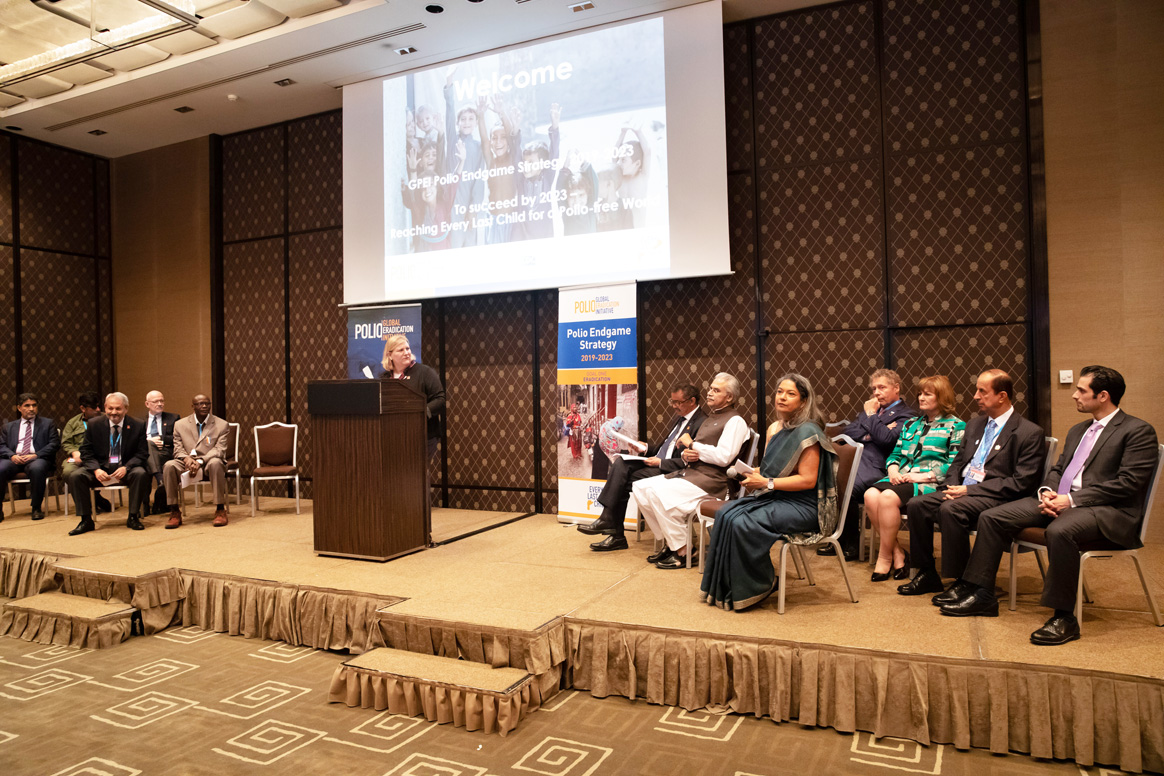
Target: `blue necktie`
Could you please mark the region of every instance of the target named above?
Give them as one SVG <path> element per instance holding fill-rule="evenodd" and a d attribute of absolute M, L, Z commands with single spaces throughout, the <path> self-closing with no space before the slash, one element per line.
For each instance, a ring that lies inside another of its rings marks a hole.
<path fill-rule="evenodd" d="M 155 437 L 160 436 L 158 428 L 158 420 L 157 416 L 152 416 L 151 425 L 150 436 Z"/>

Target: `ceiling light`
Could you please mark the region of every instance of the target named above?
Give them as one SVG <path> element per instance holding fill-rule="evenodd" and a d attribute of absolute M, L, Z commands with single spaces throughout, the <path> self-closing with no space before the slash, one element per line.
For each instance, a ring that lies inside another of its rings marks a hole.
<path fill-rule="evenodd" d="M 182 106 L 173 109 L 177 112 L 184 113 L 193 112 L 195 109 L 189 106 Z"/>
<path fill-rule="evenodd" d="M 285 87 L 296 84 L 297 82 L 289 78 L 286 78 L 275 81 L 274 84 L 280 87 Z"/>
<path fill-rule="evenodd" d="M 468 0 L 468 2 L 473 3 L 479 3 L 484 1 L 482 0 Z"/>
<path fill-rule="evenodd" d="M 425 10 L 432 14 L 438 14 L 442 13 L 445 9 L 440 5 L 434 4 L 430 4 L 425 6 Z"/>
<path fill-rule="evenodd" d="M 88 134 L 96 136 L 100 136 L 108 133 L 105 130 L 95 129 L 88 132 Z"/>
<path fill-rule="evenodd" d="M 567 6 L 572 12 L 579 12 L 593 9 L 595 8 L 594 3 L 587 0 L 583 0 L 583 2 L 574 3 Z"/>
<path fill-rule="evenodd" d="M 398 55 L 407 55 L 412 54 L 417 52 L 416 48 L 410 46 L 396 49 L 395 50 Z"/>
<path fill-rule="evenodd" d="M 21 127 L 16 126 L 12 125 L 7 125 L 9 126 L 5 126 L 5 129 L 10 131 L 14 131 L 18 132 L 23 131 Z"/>

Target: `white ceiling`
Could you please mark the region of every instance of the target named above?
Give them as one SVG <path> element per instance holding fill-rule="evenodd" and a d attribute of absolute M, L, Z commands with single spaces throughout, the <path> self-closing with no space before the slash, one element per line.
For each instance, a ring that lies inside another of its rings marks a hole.
<path fill-rule="evenodd" d="M 342 85 L 424 66 L 530 40 L 690 4 L 701 0 L 593 0 L 594 9 L 573 13 L 567 0 L 357 0 L 313 14 L 276 22 L 291 2 L 301 10 L 332 5 L 339 0 L 230 0 L 215 7 L 198 0 L 199 14 L 205 17 L 199 32 L 191 31 L 111 55 L 60 73 L 54 81 L 39 79 L 3 89 L 0 104 L 23 100 L 0 111 L 0 127 L 45 141 L 112 158 L 215 133 L 226 134 L 340 107 Z M 723 0 L 725 23 L 812 5 L 814 0 Z M 26 0 L 0 0 L 0 63 L 17 59 L 14 45 L 4 46 L 19 21 L 7 10 Z M 210 12 L 239 9 L 246 2 L 254 3 L 238 29 L 231 29 L 233 17 Z M 272 26 L 251 33 L 245 25 L 257 9 Z M 424 7 L 432 1 L 444 7 L 443 14 L 428 13 Z M 401 57 L 395 49 L 414 46 L 416 53 Z M 288 78 L 297 83 L 281 88 L 273 82 Z M 194 108 L 192 112 L 176 113 L 178 107 Z M 39 98 L 31 95 L 65 89 Z"/>

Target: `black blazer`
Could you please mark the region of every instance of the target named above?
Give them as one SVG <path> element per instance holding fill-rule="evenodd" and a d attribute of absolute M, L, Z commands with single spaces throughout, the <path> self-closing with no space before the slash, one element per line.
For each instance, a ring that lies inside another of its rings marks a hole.
<path fill-rule="evenodd" d="M 48 460 L 54 464 L 56 454 L 60 447 L 60 435 L 52 419 L 37 416 L 34 420 L 32 447 L 38 458 Z M 18 419 L 5 425 L 3 429 L 3 437 L 0 441 L 0 459 L 9 459 L 18 454 L 21 441 L 20 436 L 20 431 L 22 420 Z"/>
<path fill-rule="evenodd" d="M 1040 427 L 1022 416 L 1015 410 L 995 439 L 984 465 L 985 478 L 982 482 L 968 487 L 967 495 L 984 496 L 1005 501 L 1013 501 L 1033 494 L 1043 472 L 1046 451 L 1044 433 Z M 963 480 L 962 472 L 974 457 L 984 434 L 989 417 L 980 414 L 967 423 L 962 447 L 947 471 L 945 485 L 961 485 Z"/>
<path fill-rule="evenodd" d="M 82 460 L 82 466 L 92 472 L 100 469 L 110 474 L 120 466 L 125 466 L 127 470 L 137 467 L 144 467 L 148 460 L 148 446 L 146 426 L 140 421 L 127 415 L 122 420 L 121 462 L 115 465 L 109 463 L 110 443 L 110 422 L 108 416 L 102 415 L 89 421 L 80 449 Z"/>
<path fill-rule="evenodd" d="M 697 407 L 691 417 L 682 430 L 676 435 L 676 439 L 686 433 L 694 438 L 706 416 L 701 407 Z M 659 468 L 662 473 L 666 474 L 684 467 L 681 457 L 682 449 L 677 444 L 673 449 L 671 457 L 661 460 Z M 668 432 L 658 444 L 647 449 L 646 457 L 655 457 L 660 453 L 663 444 L 678 424 L 684 420 L 684 416 L 678 416 L 668 428 Z"/>
<path fill-rule="evenodd" d="M 168 459 L 173 457 L 174 444 L 174 424 L 180 417 L 178 414 L 164 411 L 161 414 L 161 432 L 163 440 L 163 446 L 159 451 L 163 459 Z M 146 433 L 148 443 L 149 425 L 150 420 L 148 414 L 142 422 Z"/>
<path fill-rule="evenodd" d="M 856 419 L 846 427 L 843 433 L 864 446 L 857 474 L 858 481 L 869 485 L 886 475 L 886 459 L 893 451 L 905 421 L 915 416 L 916 412 L 903 401 L 900 401 L 880 415 L 869 416 L 862 410 Z M 889 426 L 896 423 L 895 427 L 890 430 Z"/>
<path fill-rule="evenodd" d="M 1096 440 L 1082 471 L 1082 488 L 1070 494 L 1075 507 L 1091 508 L 1105 537 L 1123 547 L 1136 548 L 1142 546 L 1139 535 L 1147 487 L 1156 466 L 1159 454 L 1156 432 L 1149 423 L 1118 410 Z M 1075 425 L 1069 432 L 1063 452 L 1044 480 L 1044 486 L 1060 493 L 1060 480 L 1092 419 Z M 1067 482 L 1064 492 L 1071 486 Z"/>

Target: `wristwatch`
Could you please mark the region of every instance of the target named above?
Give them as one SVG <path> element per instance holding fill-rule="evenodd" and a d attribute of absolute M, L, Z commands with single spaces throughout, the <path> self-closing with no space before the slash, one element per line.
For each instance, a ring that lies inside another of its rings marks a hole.
<path fill-rule="evenodd" d="M 768 490 L 774 490 L 774 480 L 773 478 L 769 478 L 767 482 L 767 486 Z"/>

